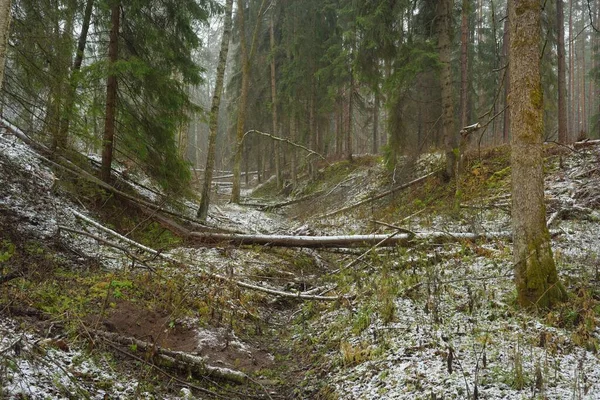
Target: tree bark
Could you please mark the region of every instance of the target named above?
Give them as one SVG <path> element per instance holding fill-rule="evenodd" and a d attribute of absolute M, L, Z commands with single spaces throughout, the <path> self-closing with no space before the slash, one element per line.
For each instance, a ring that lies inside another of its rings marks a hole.
<path fill-rule="evenodd" d="M 0 0 L 0 89 L 2 88 L 7 50 L 8 40 L 10 33 L 11 9 L 11 0 Z"/>
<path fill-rule="evenodd" d="M 508 18 L 504 22 L 503 47 L 503 52 L 506 71 L 505 70 L 504 83 L 504 103 L 506 108 L 509 104 L 510 82 L 511 71 L 510 64 L 510 48 L 509 44 L 510 40 L 510 30 Z M 510 134 L 510 109 L 506 109 L 504 112 L 503 125 L 503 143 L 505 144 L 509 142 Z"/>
<path fill-rule="evenodd" d="M 512 138 L 511 143 L 513 252 L 515 268 L 515 279 L 520 306 L 546 308 L 564 299 L 567 294 L 559 281 L 550 243 L 550 236 L 546 222 L 546 213 L 544 201 L 544 191 L 542 147 L 544 129 L 543 122 L 543 96 L 540 71 L 540 54 L 541 10 L 539 0 L 510 0 L 512 4 L 509 17 L 511 29 L 510 51 L 511 57 L 511 88 L 510 101 Z"/>
<path fill-rule="evenodd" d="M 276 64 L 275 43 L 274 20 L 275 4 L 272 7 L 270 18 L 270 43 L 271 61 L 270 65 L 271 81 L 272 118 L 272 131 L 273 135 L 277 136 L 278 120 L 278 114 L 277 109 L 278 105 L 277 101 L 276 78 Z M 274 151 L 276 183 L 277 190 L 282 188 L 281 163 L 281 156 L 280 158 L 281 146 L 276 140 L 274 143 L 273 141 Z"/>
<path fill-rule="evenodd" d="M 74 105 L 79 76 L 86 46 L 94 0 L 87 0 L 81 27 L 81 31 L 78 40 L 76 53 L 72 68 L 71 75 L 69 81 L 69 86 L 67 89 L 65 109 L 61 118 L 60 129 L 56 143 L 51 150 L 55 151 L 59 147 L 65 147 L 67 141 Z"/>
<path fill-rule="evenodd" d="M 210 200 L 210 195 L 216 152 L 216 142 L 218 130 L 218 122 L 221 98 L 224 84 L 224 77 L 232 28 L 232 16 L 233 0 L 227 0 L 225 5 L 224 26 L 216 78 L 215 91 L 212 99 L 211 112 L 209 118 L 209 131 L 207 155 L 204 178 L 199 208 L 197 214 L 198 219 L 202 221 L 206 221 L 208 215 L 208 211 Z"/>
<path fill-rule="evenodd" d="M 567 94 L 566 89 L 566 71 L 564 27 L 564 23 L 563 0 L 557 0 L 557 44 L 558 66 L 558 142 L 563 144 L 567 143 L 567 117 L 566 98 Z"/>
<path fill-rule="evenodd" d="M 379 137 L 379 123 L 380 101 L 380 95 L 378 87 L 375 92 L 374 106 L 373 113 L 373 123 L 372 152 L 375 156 L 377 154 L 379 149 L 378 145 Z"/>
<path fill-rule="evenodd" d="M 458 146 L 457 134 L 454 121 L 454 111 L 453 88 L 451 65 L 452 39 L 452 0 L 439 0 L 437 6 L 438 42 L 439 58 L 441 65 L 441 70 L 440 74 L 442 97 L 442 125 L 446 157 L 446 167 L 445 172 L 447 180 L 455 177 Z"/>
<path fill-rule="evenodd" d="M 251 67 L 252 58 L 256 48 L 258 35 L 260 28 L 262 19 L 262 15 L 266 4 L 266 0 L 262 1 L 257 14 L 257 21 L 253 33 L 250 52 L 248 52 L 245 36 L 244 0 L 237 0 L 238 12 L 238 19 L 240 35 L 240 49 L 242 69 L 242 83 L 239 103 L 238 108 L 238 115 L 236 131 L 236 149 L 234 158 L 233 173 L 234 175 L 231 201 L 234 203 L 240 203 L 240 177 L 243 152 L 243 140 L 245 124 L 247 103 L 250 79 Z"/>
<path fill-rule="evenodd" d="M 569 120 L 567 136 L 567 142 L 571 140 L 574 131 L 576 132 L 575 103 L 575 81 L 574 58 L 573 26 L 573 0 L 569 0 L 569 98 Z"/>
<path fill-rule="evenodd" d="M 116 108 L 118 84 L 116 72 L 114 66 L 118 59 L 118 44 L 120 24 L 120 0 L 115 0 L 111 7 L 111 26 L 108 56 L 109 60 L 109 70 L 107 84 L 106 109 L 104 133 L 103 138 L 102 162 L 100 174 L 102 180 L 109 183 L 111 176 L 111 167 L 113 156 L 114 136 L 115 130 Z"/>

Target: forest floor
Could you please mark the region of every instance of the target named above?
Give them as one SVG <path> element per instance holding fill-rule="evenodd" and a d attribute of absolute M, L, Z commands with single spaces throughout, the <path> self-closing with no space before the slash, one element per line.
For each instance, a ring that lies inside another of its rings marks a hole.
<path fill-rule="evenodd" d="M 16 271 L 19 277 L 0 283 L 0 398 L 63 399 L 145 398 L 400 399 L 600 399 L 600 328 L 600 147 L 591 146 L 573 150 L 548 146 L 546 161 L 546 200 L 553 231 L 553 249 L 561 279 L 569 293 L 569 301 L 551 310 L 523 311 L 516 307 L 510 242 L 499 239 L 414 240 L 407 246 L 340 249 L 303 249 L 199 243 L 179 237 L 130 204 L 98 190 L 94 184 L 52 168 L 14 136 L 0 133 L 0 278 Z M 441 160 L 435 155 L 425 156 L 390 173 L 376 157 L 358 157 L 353 161 L 324 166 L 314 179 L 303 178 L 290 195 L 279 195 L 270 181 L 250 193 L 242 206 L 222 202 L 210 208 L 209 226 L 243 233 L 301 235 L 395 234 L 395 226 L 416 233 L 510 232 L 510 169 L 506 147 L 471 156 L 465 165 L 460 202 L 454 202 L 455 186 L 443 184 L 437 176 L 345 212 L 331 213 L 438 169 Z M 235 280 L 289 293 L 340 296 L 338 301 L 319 301 L 275 296 L 235 285 Z M 153 256 L 77 217 L 81 215 L 159 252 Z M 158 204 L 162 199 L 150 189 L 122 184 L 121 188 Z M 193 218 L 195 208 L 190 201 L 174 205 L 172 210 Z M 206 368 L 196 368 L 179 360 L 181 354 L 195 356 Z M 307 200 L 282 207 L 283 202 L 302 198 Z M 178 352 L 169 360 L 161 349 Z"/>

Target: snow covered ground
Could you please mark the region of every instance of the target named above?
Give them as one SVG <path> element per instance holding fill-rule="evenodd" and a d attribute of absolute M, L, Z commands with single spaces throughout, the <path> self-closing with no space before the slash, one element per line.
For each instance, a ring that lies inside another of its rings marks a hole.
<path fill-rule="evenodd" d="M 597 354 L 600 330 L 591 326 L 586 331 L 580 322 L 598 315 L 598 297 L 585 297 L 600 290 L 600 174 L 597 147 L 592 147 L 564 158 L 564 169 L 552 167 L 546 181 L 549 218 L 559 211 L 553 226 L 561 232 L 552 241 L 559 272 L 574 300 L 547 315 L 524 314 L 511 304 L 514 299 L 510 245 L 502 240 L 470 245 L 464 243 L 437 245 L 389 253 L 389 270 L 399 291 L 391 297 L 395 318 L 386 323 L 378 304 L 370 303 L 385 286 L 380 266 L 370 261 L 352 267 L 363 272 L 366 289 L 354 281 L 351 286 L 357 300 L 347 305 L 329 308 L 311 322 L 314 342 L 326 335 L 339 346 L 326 354 L 326 374 L 319 377 L 319 385 L 329 387 L 335 399 L 600 399 L 600 360 Z M 137 378 L 114 371 L 108 359 L 94 358 L 75 345 L 62 346 L 61 339 L 47 338 L 23 329 L 15 320 L 0 320 L 0 392 L 11 398 L 152 398 Z M 58 231 L 61 225 L 99 235 L 103 233 L 75 219 L 72 209 L 92 217 L 83 206 L 60 190 L 54 173 L 25 145 L 11 135 L 0 132 L 0 178 L 4 187 L 0 196 L 0 215 L 26 237 L 52 241 L 59 238 L 73 265 L 90 258 L 100 259 L 106 269 L 120 268 L 131 262 L 122 252 L 102 246 L 92 238 Z M 301 232 L 364 233 L 373 221 L 342 215 L 323 221 L 291 221 L 283 215 L 230 204 L 212 205 L 209 222 L 228 229 L 252 233 L 275 234 Z M 469 232 L 505 231 L 510 229 L 510 217 L 504 205 L 490 206 L 489 199 L 482 199 L 475 208 L 466 208 L 461 216 L 417 215 L 408 222 L 412 231 Z M 260 254 L 243 249 L 178 248 L 169 253 L 185 262 L 241 276 L 261 265 L 278 266 L 282 259 L 266 252 Z M 380 188 L 367 170 L 358 170 L 354 180 L 367 185 L 352 185 L 353 192 L 338 207 L 349 204 Z M 360 330 L 355 327 L 360 318 L 368 320 Z M 493 200 L 496 204 L 510 202 L 508 197 Z M 306 255 L 318 260 L 319 254 L 312 250 Z M 198 338 L 209 343 L 212 335 Z M 150 198 L 154 194 L 140 190 Z"/>

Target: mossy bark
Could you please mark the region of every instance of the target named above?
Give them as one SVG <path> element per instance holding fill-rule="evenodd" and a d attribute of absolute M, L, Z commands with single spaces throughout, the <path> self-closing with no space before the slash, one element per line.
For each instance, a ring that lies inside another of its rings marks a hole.
<path fill-rule="evenodd" d="M 546 213 L 544 201 L 542 145 L 543 137 L 543 100 L 540 71 L 540 20 L 541 6 L 538 0 L 509 0 L 513 3 L 510 8 L 510 60 L 511 70 L 510 83 L 511 91 L 509 99 L 511 117 L 510 127 L 512 134 L 511 145 L 512 195 L 512 215 L 515 273 L 518 301 L 521 306 L 547 308 L 567 297 L 565 290 L 559 281 L 550 243 L 550 237 L 546 223 Z"/>

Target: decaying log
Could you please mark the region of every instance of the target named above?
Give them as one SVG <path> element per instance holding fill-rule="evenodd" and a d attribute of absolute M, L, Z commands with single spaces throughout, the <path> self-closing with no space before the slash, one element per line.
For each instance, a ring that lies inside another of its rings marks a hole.
<path fill-rule="evenodd" d="M 150 353 L 159 358 L 160 364 L 164 366 L 174 367 L 182 371 L 191 372 L 198 377 L 206 377 L 215 378 L 239 384 L 247 383 L 248 377 L 245 373 L 232 369 L 207 365 L 203 357 L 193 355 L 185 352 L 169 350 L 153 343 L 146 342 L 132 337 L 123 336 L 116 333 L 97 330 L 88 330 L 89 333 L 104 340 L 126 346 L 135 346 L 139 350 Z"/>
<path fill-rule="evenodd" d="M 360 206 L 374 201 L 390 195 L 396 192 L 410 187 L 421 182 L 434 175 L 438 173 L 438 171 L 433 171 L 433 172 L 409 182 L 398 186 L 382 193 L 372 196 L 366 199 L 353 204 L 331 212 L 322 215 L 317 217 L 317 219 L 328 218 L 347 211 L 351 210 Z"/>
<path fill-rule="evenodd" d="M 122 241 L 140 249 L 177 265 L 183 265 L 191 268 L 198 269 L 207 276 L 223 281 L 232 283 L 240 287 L 248 289 L 262 292 L 277 296 L 306 300 L 331 301 L 337 301 L 343 297 L 337 296 L 323 296 L 309 295 L 300 292 L 295 293 L 272 289 L 256 285 L 241 281 L 237 281 L 223 275 L 210 272 L 198 266 L 193 266 L 182 262 L 169 255 L 162 253 L 132 240 L 96 222 L 75 210 L 70 210 L 77 218 Z"/>

